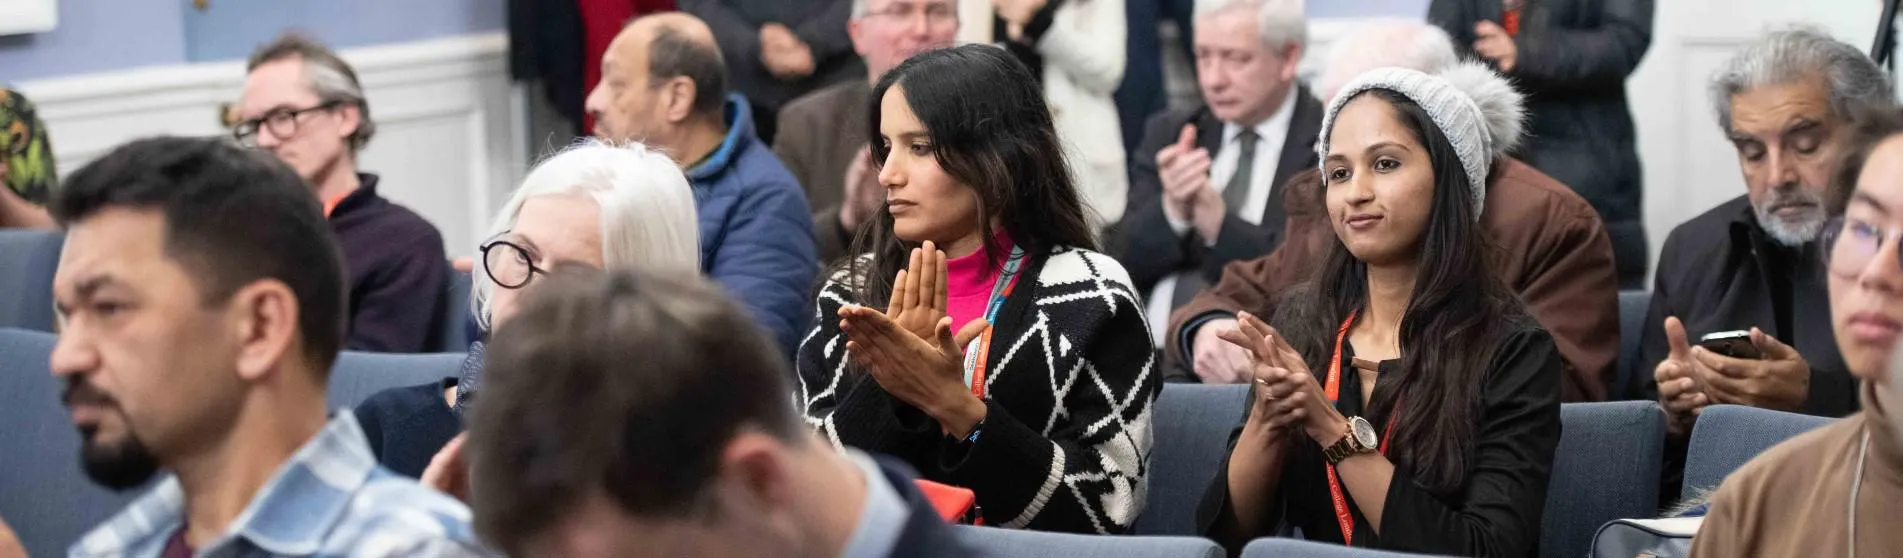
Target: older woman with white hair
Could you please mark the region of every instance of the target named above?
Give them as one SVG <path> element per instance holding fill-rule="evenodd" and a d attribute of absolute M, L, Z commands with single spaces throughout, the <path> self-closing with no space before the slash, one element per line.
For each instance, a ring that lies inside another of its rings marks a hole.
<path fill-rule="evenodd" d="M 526 295 L 553 269 L 572 266 L 596 269 L 635 267 L 699 273 L 698 226 L 693 196 L 685 176 L 668 156 L 637 143 L 617 146 L 589 139 L 542 161 L 530 173 L 495 218 L 473 274 L 472 308 L 485 335 L 512 317 Z M 355 410 L 369 442 L 383 467 L 404 475 L 419 477 L 436 453 L 463 430 L 459 416 L 477 387 L 484 358 L 484 342 L 472 343 L 459 377 L 377 393 Z"/>

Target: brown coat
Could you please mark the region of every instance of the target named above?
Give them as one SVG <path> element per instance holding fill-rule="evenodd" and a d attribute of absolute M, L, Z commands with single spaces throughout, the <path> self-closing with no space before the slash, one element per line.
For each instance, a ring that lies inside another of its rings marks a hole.
<path fill-rule="evenodd" d="M 1501 250 L 1498 273 L 1523 298 L 1531 314 L 1552 334 L 1567 364 L 1561 399 L 1570 402 L 1603 400 L 1617 360 L 1618 345 L 1617 284 L 1611 246 L 1604 225 L 1590 204 L 1563 184 L 1517 160 L 1501 156 L 1489 185 L 1481 225 Z M 1288 217 L 1282 245 L 1267 256 L 1227 264 L 1219 282 L 1173 314 L 1165 348 L 1170 365 L 1189 368 L 1188 342 L 1194 338 L 1183 330 L 1186 323 L 1202 321 L 1211 315 L 1248 311 L 1264 316 L 1274 315 L 1274 300 L 1289 288 L 1306 281 L 1319 264 L 1334 234 L 1321 202 L 1319 173 L 1311 170 L 1291 178 L 1284 202 Z"/>

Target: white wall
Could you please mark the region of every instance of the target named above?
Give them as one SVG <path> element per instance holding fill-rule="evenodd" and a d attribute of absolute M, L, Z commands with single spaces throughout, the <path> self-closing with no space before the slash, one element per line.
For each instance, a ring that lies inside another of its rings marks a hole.
<path fill-rule="evenodd" d="M 486 34 L 346 50 L 339 53 L 358 70 L 379 132 L 359 157 L 361 169 L 382 175 L 378 193 L 419 213 L 440 229 L 450 255 L 472 254 L 493 209 L 500 206 L 524 170 L 518 119 L 513 113 L 506 57 L 506 35 Z M 29 81 L 17 85 L 35 102 L 47 123 L 61 175 L 67 175 L 126 140 L 155 135 L 209 135 L 226 133 L 220 122 L 221 104 L 235 102 L 242 87 L 244 70 L 241 60 L 137 69 L 127 71 Z"/>

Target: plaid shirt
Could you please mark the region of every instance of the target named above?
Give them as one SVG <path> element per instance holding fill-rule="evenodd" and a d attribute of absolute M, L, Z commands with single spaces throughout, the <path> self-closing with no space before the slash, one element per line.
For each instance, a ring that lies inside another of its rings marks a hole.
<path fill-rule="evenodd" d="M 339 410 L 323 431 L 299 450 L 260 491 L 218 539 L 195 550 L 201 557 L 302 556 L 483 556 L 490 552 L 480 546 L 470 526 L 470 512 L 463 504 L 378 466 L 352 413 Z M 183 525 L 184 497 L 177 478 L 170 476 L 123 511 L 80 539 L 68 552 L 75 557 L 157 557 Z"/>

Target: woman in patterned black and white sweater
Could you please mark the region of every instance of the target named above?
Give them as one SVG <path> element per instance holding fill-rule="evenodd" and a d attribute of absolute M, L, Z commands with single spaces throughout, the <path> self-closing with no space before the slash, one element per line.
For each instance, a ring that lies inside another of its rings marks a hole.
<path fill-rule="evenodd" d="M 834 443 L 904 459 L 927 479 L 972 489 L 987 521 L 1004 527 L 1094 533 L 1127 533 L 1144 504 L 1151 442 L 1151 406 L 1160 388 L 1140 304 L 1122 267 L 1093 249 L 1093 235 L 1052 126 L 1052 118 L 1028 71 L 999 48 L 969 46 L 923 53 L 887 73 L 874 89 L 867 122 L 880 182 L 887 190 L 887 207 L 858 233 L 855 258 L 833 273 L 816 298 L 816 325 L 799 349 L 800 400 L 809 421 Z"/>

